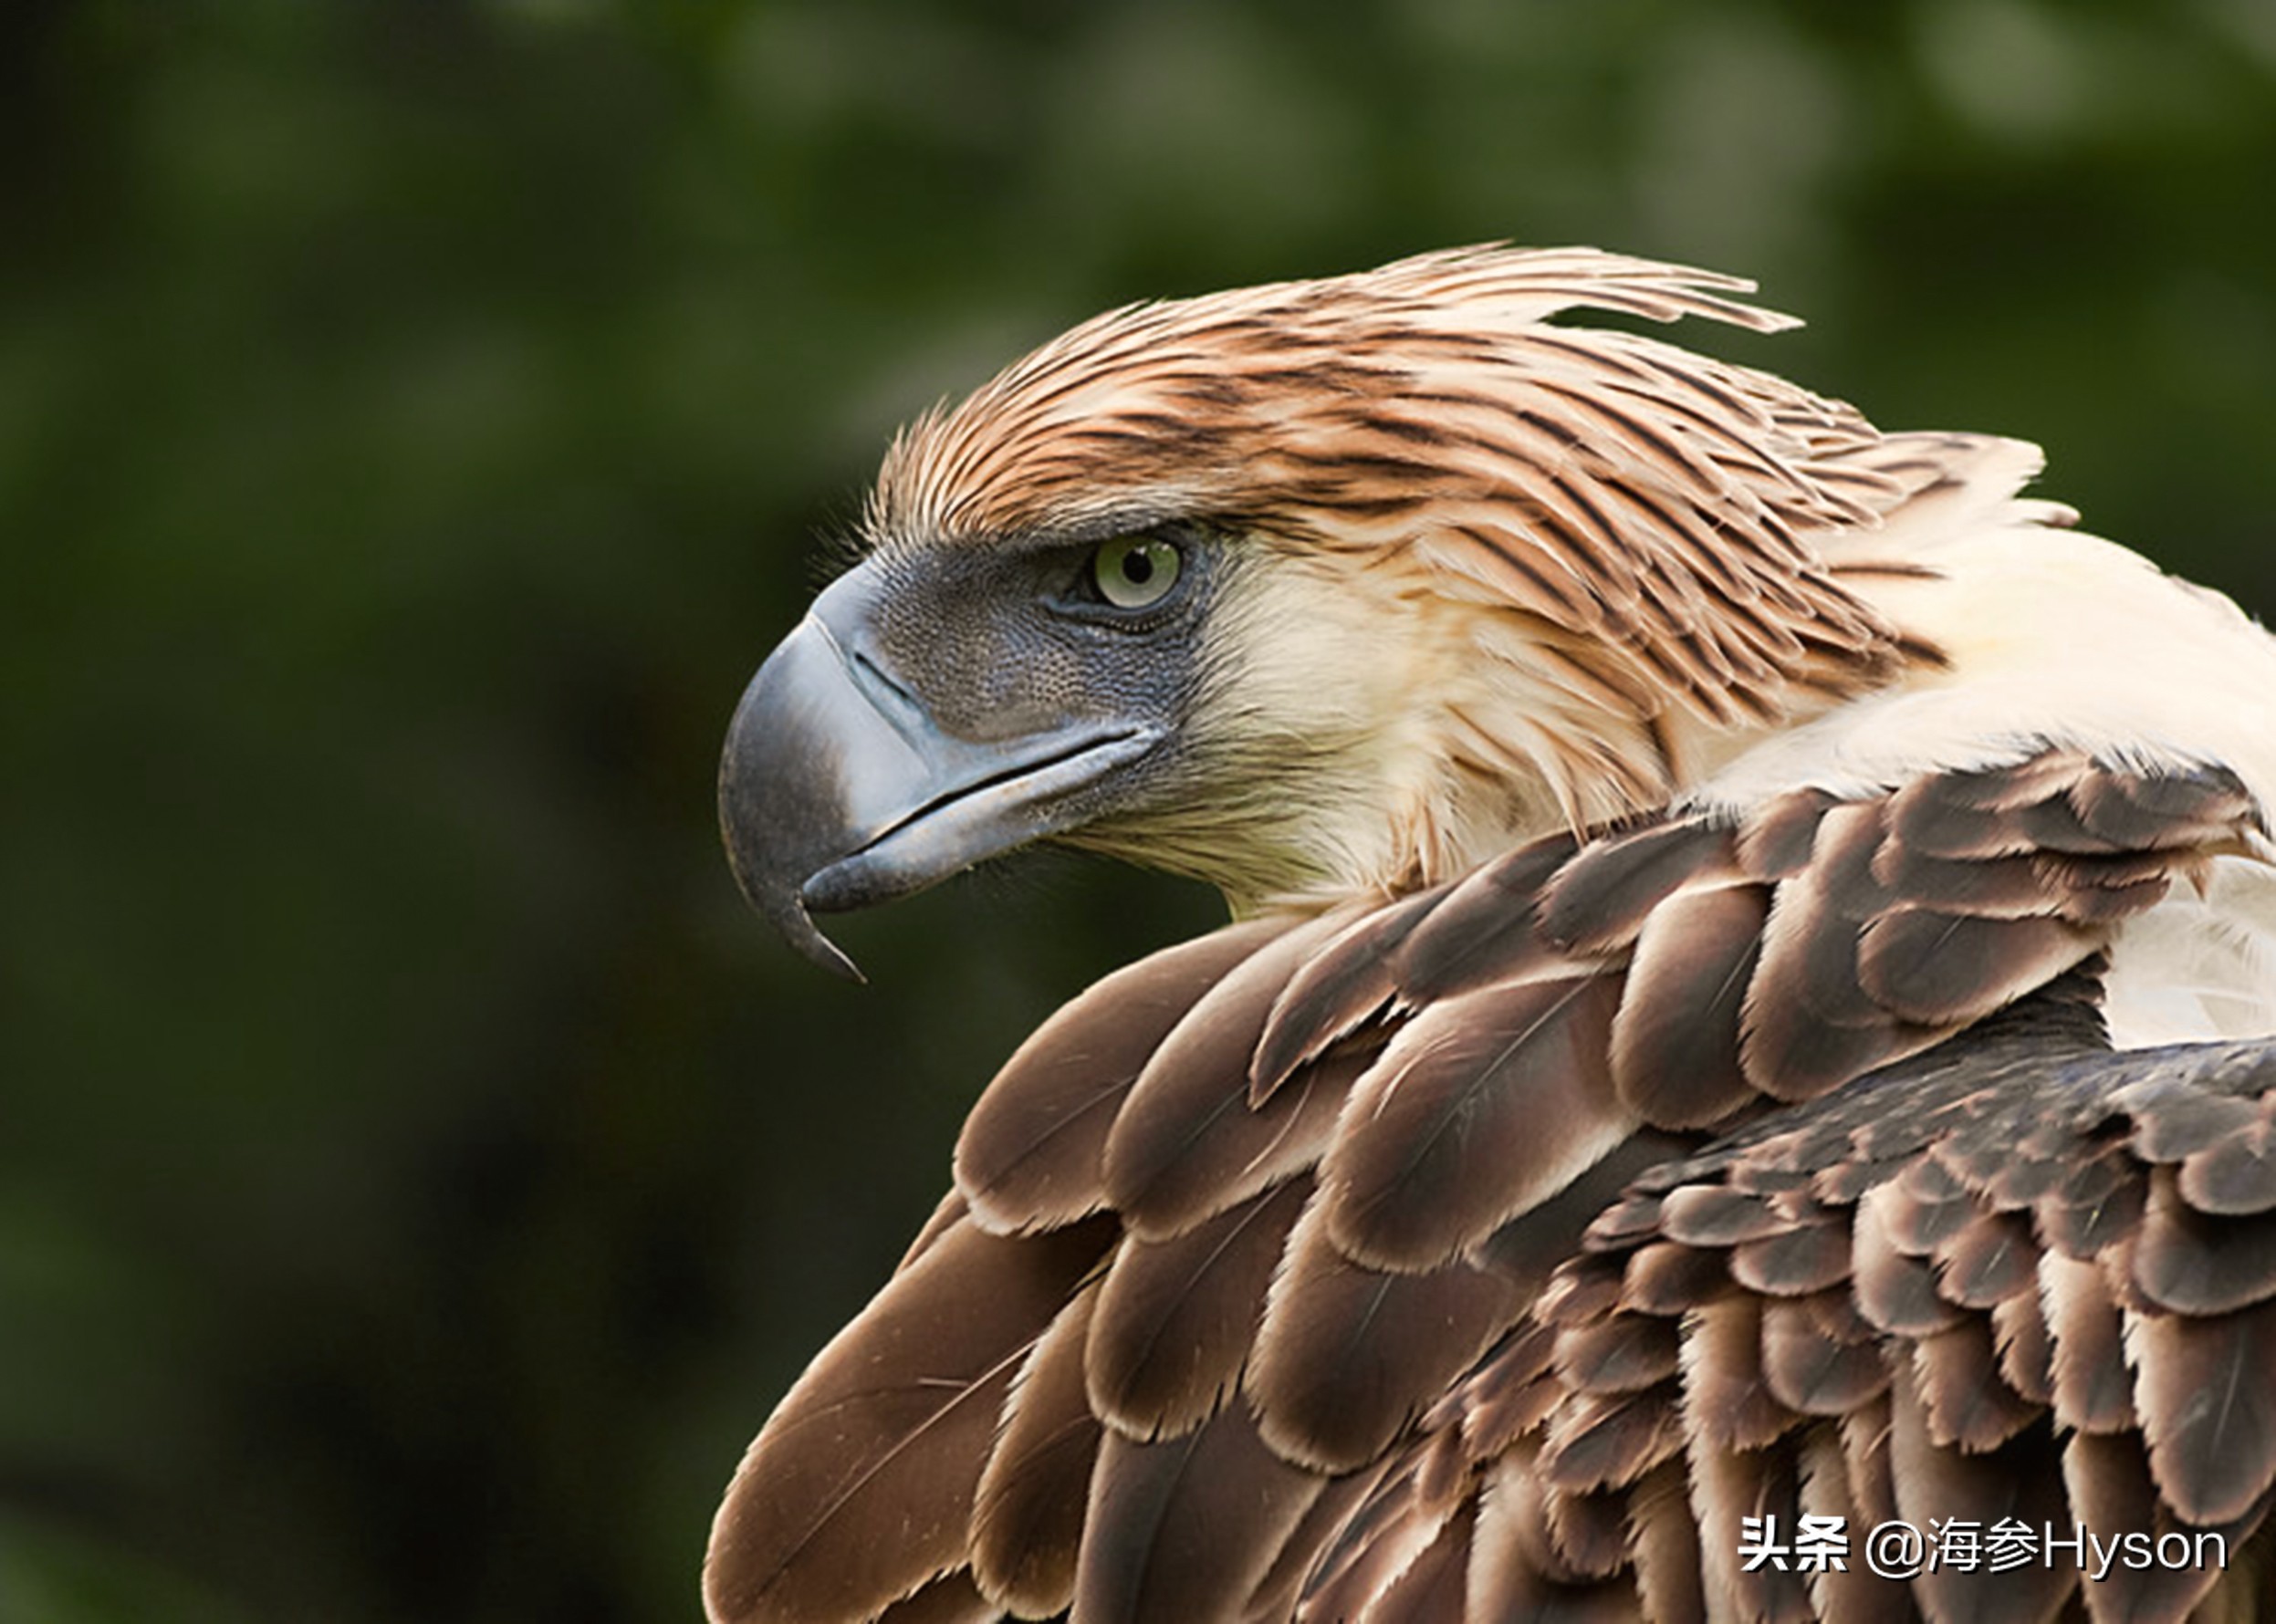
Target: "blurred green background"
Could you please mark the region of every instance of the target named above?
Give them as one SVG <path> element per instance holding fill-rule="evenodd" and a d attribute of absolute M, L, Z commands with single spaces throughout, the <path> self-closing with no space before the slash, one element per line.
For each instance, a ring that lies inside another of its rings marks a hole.
<path fill-rule="evenodd" d="M 1811 328 L 1779 339 L 1692 336 L 1856 401 L 1885 425 L 1996 429 L 2040 439 L 2089 523 L 2265 610 L 2276 598 L 2276 20 L 2267 0 L 1895 0 L 1884 5 L 1415 0 L 1404 5 L 540 1 L 16 0 L 0 14 L 0 1621 L 690 1620 L 706 1520 L 744 1442 L 806 1358 L 865 1297 L 937 1193 L 961 1109 L 1022 1031 L 1094 973 L 1216 917 L 1207 895 L 1071 861 L 1028 862 L 844 926 L 874 985 L 840 986 L 781 949 L 736 899 L 712 828 L 715 749 L 747 672 L 792 620 L 893 422 L 1109 302 L 1337 269 L 1466 240 L 1587 241 L 1749 272 Z"/>

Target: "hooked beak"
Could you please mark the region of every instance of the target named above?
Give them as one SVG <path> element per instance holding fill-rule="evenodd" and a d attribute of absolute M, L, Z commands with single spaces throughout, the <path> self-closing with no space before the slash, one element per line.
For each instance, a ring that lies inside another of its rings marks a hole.
<path fill-rule="evenodd" d="M 719 814 L 729 862 L 746 896 L 799 951 L 825 968 L 860 981 L 860 970 L 811 922 L 810 912 L 852 910 L 908 894 L 983 860 L 1081 821 L 1075 794 L 1153 747 L 1155 730 L 1137 724 L 1087 721 L 1000 740 L 971 740 L 945 732 L 873 646 L 870 614 L 882 586 L 865 565 L 835 582 L 762 665 L 738 704 L 726 738 L 719 780 Z"/>

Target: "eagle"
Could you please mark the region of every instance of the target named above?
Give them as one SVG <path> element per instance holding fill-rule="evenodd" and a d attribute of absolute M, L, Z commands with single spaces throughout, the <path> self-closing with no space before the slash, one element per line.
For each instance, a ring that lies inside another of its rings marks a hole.
<path fill-rule="evenodd" d="M 1077 326 L 893 440 L 862 516 L 860 555 L 757 670 L 729 727 L 719 783 L 724 836 L 740 889 L 807 955 L 853 974 L 813 916 L 887 901 L 1031 842 L 1088 848 L 1219 887 L 1232 922 L 1106 975 L 1019 1044 L 963 1124 L 949 1192 L 873 1301 L 812 1362 L 750 1445 L 712 1528 L 704 1593 L 715 1624 L 838 1620 L 1935 1620 L 2276 1618 L 2276 640 L 2229 600 L 2077 529 L 2069 507 L 2019 494 L 2041 468 L 2036 447 L 1973 432 L 1881 432 L 1851 405 L 1651 336 L 1678 318 L 1780 330 L 1744 279 L 1603 252 L 1486 246 L 1428 254 L 1362 273 L 1129 306 Z"/>

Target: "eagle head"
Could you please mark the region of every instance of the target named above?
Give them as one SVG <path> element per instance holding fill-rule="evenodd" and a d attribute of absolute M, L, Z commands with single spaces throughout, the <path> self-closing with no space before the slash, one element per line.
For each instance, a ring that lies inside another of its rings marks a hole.
<path fill-rule="evenodd" d="M 1664 801 L 1760 733 L 1886 680 L 1906 661 L 1906 641 L 1828 565 L 1824 538 L 1865 532 L 1916 487 L 1854 411 L 1777 379 L 1625 331 L 1550 324 L 1556 312 L 1584 306 L 1665 322 L 1693 314 L 1766 331 L 1791 323 L 1734 299 L 1745 281 L 1594 251 L 1480 248 L 1426 255 L 1357 275 L 1128 307 L 1081 325 L 895 439 L 865 512 L 861 562 L 829 587 L 753 679 L 729 728 L 719 787 L 726 846 L 746 894 L 811 957 L 851 973 L 809 915 L 888 900 L 1025 843 L 1050 838 L 1214 882 L 1239 912 L 1412 890 L 1549 829 L 1589 827 Z"/>

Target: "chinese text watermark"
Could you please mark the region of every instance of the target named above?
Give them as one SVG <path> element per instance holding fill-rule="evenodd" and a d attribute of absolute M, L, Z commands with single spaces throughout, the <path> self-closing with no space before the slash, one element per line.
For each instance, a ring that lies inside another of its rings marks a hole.
<path fill-rule="evenodd" d="M 1931 1518 L 1924 1525 L 1895 1520 L 1877 1523 L 1856 1542 L 1855 1560 L 1863 1568 L 1884 1578 L 1907 1579 L 1924 1572 L 2001 1573 L 2022 1568 L 2068 1567 L 2098 1582 L 2117 1569 L 2226 1569 L 2229 1558 L 2226 1536 L 2204 1530 L 2101 1534 L 2079 1525 L 2032 1524 L 2010 1516 L 1988 1525 L 1962 1518 Z M 1775 1515 L 1743 1518 L 1737 1550 L 1744 1571 L 1847 1572 L 1853 1566 L 1853 1541 L 1844 1517 L 1803 1514 L 1789 1531 Z"/>

